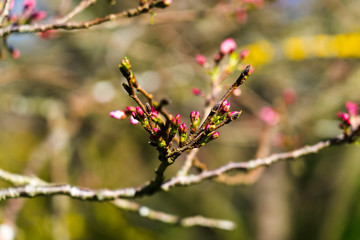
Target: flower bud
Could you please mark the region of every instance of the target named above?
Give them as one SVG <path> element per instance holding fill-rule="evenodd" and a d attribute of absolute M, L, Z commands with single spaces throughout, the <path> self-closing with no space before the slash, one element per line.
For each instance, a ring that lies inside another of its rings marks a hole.
<path fill-rule="evenodd" d="M 225 113 L 229 111 L 230 107 L 230 103 L 227 99 L 223 102 L 222 106 L 221 106 L 219 111 L 220 115 L 224 115 Z"/>
<path fill-rule="evenodd" d="M 199 54 L 195 56 L 195 58 L 197 62 L 200 66 L 204 66 L 205 65 L 207 61 L 205 57 L 205 56 Z"/>
<path fill-rule="evenodd" d="M 202 96 L 205 94 L 198 88 L 194 88 L 196 87 L 192 88 L 192 93 L 196 96 Z"/>
<path fill-rule="evenodd" d="M 246 58 L 250 53 L 250 51 L 248 50 L 244 50 L 240 52 L 240 59 L 242 60 Z"/>
<path fill-rule="evenodd" d="M 346 125 L 350 125 L 350 115 L 347 113 L 345 113 L 339 112 L 337 115 L 339 119 L 343 120 L 341 121 Z"/>
<path fill-rule="evenodd" d="M 234 51 L 237 46 L 235 41 L 231 38 L 229 38 L 225 40 L 221 43 L 220 50 L 220 52 L 224 55 L 228 54 Z"/>
<path fill-rule="evenodd" d="M 128 106 L 124 109 L 126 109 L 126 111 L 131 112 L 135 112 L 136 111 L 136 107 L 132 106 Z"/>
<path fill-rule="evenodd" d="M 45 11 L 37 11 L 33 13 L 32 13 L 29 19 L 31 21 L 40 21 L 46 18 L 47 14 Z"/>
<path fill-rule="evenodd" d="M 264 107 L 260 110 L 259 115 L 260 119 L 264 121 L 267 124 L 271 126 L 273 126 L 277 124 L 279 122 L 280 118 L 279 114 L 273 109 L 273 108 L 265 106 L 267 107 Z"/>
<path fill-rule="evenodd" d="M 357 116 L 358 112 L 358 107 L 356 103 L 348 101 L 347 103 L 346 101 L 346 106 L 345 104 L 347 111 L 348 109 L 348 113 L 351 115 L 349 116 Z"/>
<path fill-rule="evenodd" d="M 181 147 L 185 145 L 187 138 L 187 128 L 186 123 L 182 123 L 181 125 L 180 123 L 179 129 L 180 141 L 179 146 Z"/>
<path fill-rule="evenodd" d="M 215 127 L 215 125 L 213 125 L 207 124 L 205 127 L 205 134 L 207 134 L 213 131 L 214 131 Z"/>
<path fill-rule="evenodd" d="M 136 114 L 140 119 L 144 119 L 145 117 L 145 115 L 142 109 L 138 106 L 136 108 Z"/>
<path fill-rule="evenodd" d="M 133 114 L 136 114 L 133 112 L 131 117 L 130 118 L 130 123 L 134 125 L 135 125 L 139 123 L 139 121 L 134 118 Z"/>
<path fill-rule="evenodd" d="M 209 140 L 213 140 L 219 137 L 219 132 L 214 132 L 210 135 Z"/>
<path fill-rule="evenodd" d="M 124 119 L 126 118 L 126 114 L 125 111 L 119 110 L 114 110 L 116 111 L 111 111 L 110 113 L 110 117 L 115 118 L 121 120 L 119 119 Z"/>

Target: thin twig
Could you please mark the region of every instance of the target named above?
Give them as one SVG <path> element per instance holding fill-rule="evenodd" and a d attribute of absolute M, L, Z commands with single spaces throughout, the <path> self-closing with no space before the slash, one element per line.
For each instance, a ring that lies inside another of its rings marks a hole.
<path fill-rule="evenodd" d="M 84 22 L 80 22 L 58 23 L 56 22 L 48 24 L 42 24 L 20 25 L 10 25 L 0 30 L 0 37 L 14 33 L 18 32 L 21 33 L 28 33 L 43 32 L 54 29 L 55 30 L 57 29 L 70 30 L 87 29 L 93 26 L 101 24 L 107 22 L 116 20 L 123 17 L 134 17 L 140 15 L 144 13 L 148 13 L 151 9 L 155 7 L 156 3 L 160 2 L 162 0 L 151 0 L 145 4 L 132 9 L 127 10 L 119 13 L 114 14 L 110 14 L 106 16 L 97 18 L 96 19 Z"/>
<path fill-rule="evenodd" d="M 73 18 L 74 16 L 78 14 L 84 10 L 88 7 L 96 2 L 96 0 L 82 0 L 73 10 L 63 17 L 59 19 L 56 20 L 56 24 L 62 24 L 67 22 Z"/>
<path fill-rule="evenodd" d="M 116 206 L 122 209 L 138 213 L 141 216 L 153 220 L 159 221 L 164 223 L 178 225 L 184 227 L 191 227 L 196 226 L 216 228 L 224 230 L 232 230 L 235 228 L 235 224 L 231 221 L 219 219 L 212 219 L 201 216 L 188 217 L 184 218 L 180 217 L 176 215 L 166 213 L 159 211 L 157 211 L 147 207 L 131 201 L 122 199 L 118 199 L 112 202 Z"/>

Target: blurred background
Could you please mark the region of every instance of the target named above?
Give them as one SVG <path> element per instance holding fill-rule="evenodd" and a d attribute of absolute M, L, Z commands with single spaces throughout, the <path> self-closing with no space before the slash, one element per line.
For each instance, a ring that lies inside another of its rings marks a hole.
<path fill-rule="evenodd" d="M 352 0 L 256 1 L 174 0 L 171 6 L 163 10 L 156 9 L 153 19 L 148 15 L 111 22 L 83 31 L 58 31 L 45 38 L 35 34 L 12 34 L 7 41 L 22 53 L 17 60 L 7 56 L 0 62 L 0 168 L 10 172 L 37 176 L 47 181 L 70 184 L 92 188 L 108 188 L 135 187 L 152 178 L 158 162 L 156 151 L 148 143 L 147 133 L 138 125 L 131 125 L 128 120 L 117 120 L 109 117 L 109 112 L 134 104 L 120 85 L 124 80 L 117 67 L 121 60 L 127 56 L 141 85 L 158 98 L 167 97 L 172 100 L 167 109 L 172 114 L 181 114 L 185 120 L 192 110 L 202 110 L 204 99 L 191 93 L 193 86 L 205 92 L 210 89 L 210 78 L 195 61 L 195 54 L 203 54 L 210 62 L 223 40 L 230 37 L 237 42 L 239 50 L 248 49 L 251 53 L 243 62 L 254 64 L 255 72 L 241 89 L 241 96 L 231 96 L 232 110 L 244 110 L 240 119 L 220 130 L 220 138 L 200 149 L 198 156 L 211 170 L 230 161 L 244 161 L 278 152 L 288 151 L 340 134 L 336 112 L 345 111 L 345 101 L 360 102 L 359 86 L 360 70 L 360 1 Z M 1 203 L 0 221 L 16 228 L 16 239 L 269 239 L 358 239 L 360 234 L 360 177 L 359 146 L 349 145 L 329 148 L 316 154 L 257 170 L 243 176 L 234 177 L 232 186 L 209 181 L 190 187 L 173 189 L 169 192 L 142 198 L 138 202 L 154 209 L 185 217 L 196 215 L 233 220 L 237 226 L 234 232 L 197 227 L 183 228 L 149 220 L 106 203 L 83 202 L 62 197 L 9 200 Z M 111 7 L 107 1 L 99 1 L 74 19 L 79 22 L 137 6 L 137 1 L 121 0 Z M 37 8 L 47 11 L 48 16 L 43 22 L 49 22 L 58 12 L 60 6 L 74 6 L 81 1 L 38 1 Z M 280 117 L 279 121 L 271 127 L 259 118 L 259 111 L 266 106 L 276 110 Z M 168 169 L 167 176 L 172 177 L 185 161 L 182 156 Z M 223 83 L 228 86 L 237 78 L 238 70 Z M 16 6 L 21 9 L 22 1 L 16 0 Z M 9 187 L 6 183 L 1 182 L 1 187 Z"/>

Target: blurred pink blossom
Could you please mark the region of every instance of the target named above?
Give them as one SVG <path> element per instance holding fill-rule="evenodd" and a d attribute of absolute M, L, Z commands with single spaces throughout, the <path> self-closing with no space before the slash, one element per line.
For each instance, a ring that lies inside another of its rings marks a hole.
<path fill-rule="evenodd" d="M 247 57 L 250 53 L 250 51 L 248 50 L 243 50 L 242 52 L 241 50 L 240 57 L 241 60 Z"/>
<path fill-rule="evenodd" d="M 47 14 L 45 11 L 35 11 L 37 12 L 33 12 L 30 17 L 31 20 L 34 21 L 40 21 L 46 18 Z"/>
<path fill-rule="evenodd" d="M 200 54 L 199 54 L 195 56 L 195 58 L 198 64 L 202 66 L 204 66 L 205 62 L 206 64 L 206 60 L 205 56 L 204 56 Z"/>
<path fill-rule="evenodd" d="M 279 122 L 280 118 L 278 113 L 270 107 L 266 106 L 262 108 L 261 109 L 259 112 L 259 116 L 261 120 L 262 120 L 269 125 L 272 126 L 276 125 Z"/>
<path fill-rule="evenodd" d="M 236 49 L 237 45 L 235 41 L 233 40 L 235 39 L 229 38 L 225 40 L 221 43 L 220 50 L 220 52 L 225 55 L 226 54 L 228 54 L 232 52 Z"/>
<path fill-rule="evenodd" d="M 25 10 L 26 9 L 28 11 L 32 11 L 36 6 L 36 0 L 24 0 L 23 5 Z"/>
<path fill-rule="evenodd" d="M 193 87 L 192 89 L 192 93 L 197 96 L 203 96 L 204 94 L 199 88 Z"/>
<path fill-rule="evenodd" d="M 116 111 L 111 111 L 110 113 L 110 117 L 118 119 L 122 119 L 126 118 L 126 113 L 124 111 L 120 110 L 114 110 Z"/>
<path fill-rule="evenodd" d="M 358 107 L 356 103 L 348 101 L 349 102 L 346 102 L 345 106 L 348 111 L 348 113 L 352 116 L 357 116 L 358 112 Z"/>
<path fill-rule="evenodd" d="M 245 8 L 240 8 L 235 11 L 235 18 L 238 23 L 243 24 L 247 22 L 248 16 L 247 12 Z"/>
<path fill-rule="evenodd" d="M 297 95 L 296 94 L 295 90 L 292 88 L 286 88 L 283 92 L 283 99 L 286 104 L 289 105 L 293 104 L 296 100 Z"/>

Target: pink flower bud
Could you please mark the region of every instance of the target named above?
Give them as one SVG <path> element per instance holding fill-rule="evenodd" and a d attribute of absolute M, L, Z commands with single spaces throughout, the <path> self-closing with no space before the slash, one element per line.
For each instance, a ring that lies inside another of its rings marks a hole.
<path fill-rule="evenodd" d="M 243 50 L 242 52 L 241 50 L 240 57 L 241 60 L 246 58 L 250 53 L 250 51 L 248 50 Z"/>
<path fill-rule="evenodd" d="M 181 117 L 181 116 L 182 115 L 178 114 L 175 116 L 176 124 L 180 125 Z"/>
<path fill-rule="evenodd" d="M 46 18 L 47 14 L 45 11 L 35 11 L 37 12 L 32 13 L 30 17 L 30 20 L 33 21 L 40 21 Z"/>
<path fill-rule="evenodd" d="M 17 49 L 13 49 L 12 48 L 11 53 L 13 59 L 18 59 L 20 56 L 21 55 L 19 50 Z"/>
<path fill-rule="evenodd" d="M 137 120 L 132 116 L 130 118 L 130 123 L 134 125 L 138 124 L 140 122 Z M 133 113 L 134 113 L 134 112 L 133 111 Z"/>
<path fill-rule="evenodd" d="M 180 134 L 185 133 L 187 132 L 187 128 L 186 123 L 182 123 L 181 125 L 180 123 L 179 130 Z"/>
<path fill-rule="evenodd" d="M 115 118 L 120 120 L 121 119 L 127 118 L 126 117 L 126 113 L 124 111 L 120 110 L 114 110 L 116 111 L 111 111 L 110 113 L 110 117 Z"/>
<path fill-rule="evenodd" d="M 192 88 L 192 93 L 197 96 L 202 96 L 205 94 L 198 88 L 194 88 L 196 87 Z"/>
<path fill-rule="evenodd" d="M 220 115 L 222 115 L 229 111 L 230 107 L 230 102 L 226 99 L 223 103 L 220 109 Z"/>
<path fill-rule="evenodd" d="M 26 10 L 30 11 L 36 7 L 36 0 L 24 0 L 23 5 L 25 10 Z"/>
<path fill-rule="evenodd" d="M 254 71 L 254 70 L 253 66 L 250 66 L 250 68 L 247 74 L 249 77 Z"/>
<path fill-rule="evenodd" d="M 351 115 L 349 116 L 357 116 L 358 112 L 358 107 L 356 103 L 348 101 L 347 103 L 346 101 L 346 106 L 345 104 L 347 111 L 348 109 L 348 113 Z"/>
<path fill-rule="evenodd" d="M 276 125 L 279 121 L 280 118 L 278 113 L 277 112 L 272 109 L 274 108 L 269 107 L 265 106 L 267 107 L 264 107 L 260 110 L 259 115 L 260 119 L 262 120 L 269 125 L 272 126 Z"/>
<path fill-rule="evenodd" d="M 15 1 L 13 0 L 11 0 L 9 8 L 10 10 L 14 7 Z"/>
<path fill-rule="evenodd" d="M 237 46 L 235 41 L 231 38 L 229 38 L 225 40 L 221 43 L 220 50 L 220 52 L 225 55 L 226 54 L 228 54 L 234 51 Z"/>
<path fill-rule="evenodd" d="M 138 116 L 142 119 L 146 118 L 145 117 L 143 110 L 138 106 L 136 108 L 136 112 Z"/>
<path fill-rule="evenodd" d="M 350 115 L 347 113 L 345 113 L 339 112 L 337 115 L 339 119 L 343 120 L 341 121 L 349 122 L 350 118 Z"/>
<path fill-rule="evenodd" d="M 159 114 L 158 111 L 156 111 L 155 107 L 152 107 L 151 111 L 151 115 L 152 117 L 157 118 Z"/>
<path fill-rule="evenodd" d="M 135 112 L 136 110 L 137 109 L 133 106 L 127 106 L 126 109 L 128 112 Z"/>
<path fill-rule="evenodd" d="M 207 61 L 206 60 L 205 56 L 198 54 L 199 55 L 195 55 L 197 56 L 195 57 L 197 62 L 200 66 L 204 66 Z"/>
<path fill-rule="evenodd" d="M 285 103 L 285 104 L 290 105 L 294 103 L 296 99 L 296 93 L 294 89 L 292 88 L 286 88 L 283 92 L 283 99 Z"/>
<path fill-rule="evenodd" d="M 236 21 L 240 24 L 242 24 L 246 23 L 248 18 L 248 14 L 245 8 L 239 8 L 241 9 L 237 9 L 235 12 Z"/>
<path fill-rule="evenodd" d="M 210 135 L 210 139 L 213 140 L 219 137 L 219 132 L 214 132 Z"/>

